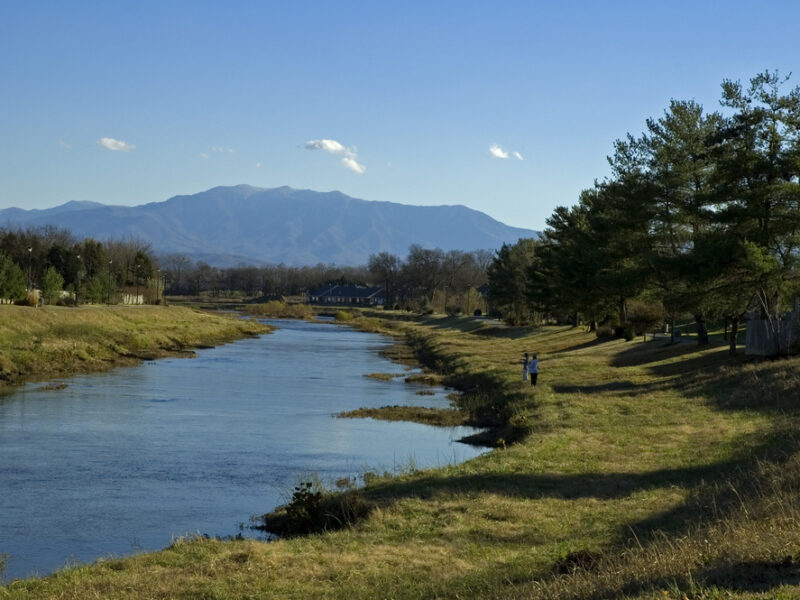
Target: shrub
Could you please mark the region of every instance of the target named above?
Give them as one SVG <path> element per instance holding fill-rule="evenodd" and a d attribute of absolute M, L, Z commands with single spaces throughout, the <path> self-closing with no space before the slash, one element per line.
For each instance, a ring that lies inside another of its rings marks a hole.
<path fill-rule="evenodd" d="M 614 329 L 609 325 L 601 325 L 597 327 L 595 333 L 597 338 L 610 338 L 614 336 Z"/>
<path fill-rule="evenodd" d="M 326 491 L 319 481 L 304 481 L 295 486 L 291 501 L 269 513 L 253 519 L 258 523 L 252 527 L 281 536 L 288 537 L 344 528 L 365 517 L 372 509 L 358 490 L 352 489 L 337 493 Z"/>
<path fill-rule="evenodd" d="M 623 338 L 627 341 L 633 340 L 636 335 L 634 326 L 631 322 L 626 322 L 621 325 L 616 326 L 614 329 L 614 336 L 619 338 Z"/>
<path fill-rule="evenodd" d="M 462 310 L 460 306 L 452 304 L 453 305 L 447 305 L 445 309 L 446 313 L 450 316 L 456 316 L 460 314 L 461 314 Z"/>
<path fill-rule="evenodd" d="M 338 310 L 335 316 L 335 320 L 339 322 L 348 322 L 353 320 L 354 316 L 351 312 L 344 310 Z"/>
<path fill-rule="evenodd" d="M 478 308 L 477 310 L 476 308 L 473 314 L 475 316 L 482 316 L 482 310 Z"/>
<path fill-rule="evenodd" d="M 310 306 L 303 304 L 289 304 L 284 301 L 279 301 L 273 300 L 262 304 L 255 304 L 249 305 L 245 308 L 245 312 L 252 315 L 264 317 L 279 318 L 284 318 L 307 319 L 313 317 L 313 312 Z"/>
<path fill-rule="evenodd" d="M 628 303 L 628 322 L 633 328 L 635 335 L 640 335 L 664 321 L 664 310 L 661 304 L 635 300 Z"/>

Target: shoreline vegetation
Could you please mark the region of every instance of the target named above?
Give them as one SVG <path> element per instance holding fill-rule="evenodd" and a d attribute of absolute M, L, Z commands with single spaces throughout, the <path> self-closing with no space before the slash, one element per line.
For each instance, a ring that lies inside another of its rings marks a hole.
<path fill-rule="evenodd" d="M 272 329 L 254 320 L 238 319 L 231 315 L 198 311 L 184 307 L 144 306 L 129 307 L 121 306 L 42 307 L 36 308 L 2 305 L 0 309 L 0 392 L 31 381 L 46 381 L 82 373 L 106 371 L 116 367 L 136 365 L 142 361 L 172 356 L 193 356 L 195 349 L 205 348 L 268 332 Z"/>
<path fill-rule="evenodd" d="M 400 363 L 416 362 L 438 381 L 462 391 L 453 401 L 468 420 L 489 426 L 495 450 L 464 463 L 394 474 L 364 473 L 361 487 L 345 481 L 334 491 L 312 481 L 300 482 L 286 506 L 260 518 L 260 525 L 282 536 L 270 543 L 249 539 L 181 539 L 162 551 L 70 567 L 49 576 L 15 581 L 0 587 L 0 599 L 112 598 L 375 598 L 671 598 L 799 598 L 800 589 L 800 357 L 757 362 L 728 354 L 726 346 L 599 338 L 582 328 L 567 326 L 501 328 L 470 317 L 417 316 L 393 311 L 362 311 L 347 323 L 390 335 L 398 341 L 386 354 Z M 534 350 L 542 363 L 536 390 L 519 380 L 519 357 Z"/>

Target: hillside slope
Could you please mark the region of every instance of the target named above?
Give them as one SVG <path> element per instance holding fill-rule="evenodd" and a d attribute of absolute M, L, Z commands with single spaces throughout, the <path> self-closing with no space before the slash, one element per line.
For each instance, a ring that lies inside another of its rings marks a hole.
<path fill-rule="evenodd" d="M 241 185 L 232 187 L 217 187 L 197 194 L 174 197 L 166 201 L 133 207 L 110 206 L 74 202 L 48 210 L 24 211 L 13 208 L 0 211 L 0 225 L 23 226 L 54 225 L 68 229 L 77 236 L 99 239 L 136 237 L 151 243 L 155 251 L 160 254 L 179 253 L 220 266 L 231 266 L 241 262 L 304 265 L 331 263 L 342 265 L 365 265 L 370 254 L 386 251 L 405 257 L 411 244 L 446 250 L 493 250 L 524 237 L 536 237 L 535 231 L 504 225 L 485 214 L 462 206 L 418 206 L 356 199 L 339 192 L 318 192 L 285 187 L 266 189 Z"/>

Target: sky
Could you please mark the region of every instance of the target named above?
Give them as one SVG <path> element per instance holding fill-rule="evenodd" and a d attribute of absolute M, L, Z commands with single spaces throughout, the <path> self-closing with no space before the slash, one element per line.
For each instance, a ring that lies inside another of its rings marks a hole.
<path fill-rule="evenodd" d="M 541 230 L 557 205 L 575 205 L 582 190 L 609 175 L 607 160 L 615 139 L 642 133 L 647 118 L 661 116 L 671 99 L 698 101 L 708 110 L 718 110 L 722 80 L 747 80 L 765 69 L 789 74 L 800 65 L 800 3 L 791 0 L 754 2 L 528 1 L 293 1 L 227 2 L 179 1 L 0 1 L 0 208 L 48 208 L 74 199 L 134 206 L 229 184 L 337 191 L 359 198 L 419 205 L 462 204 L 513 226 Z M 789 83 L 800 85 L 800 72 Z"/>

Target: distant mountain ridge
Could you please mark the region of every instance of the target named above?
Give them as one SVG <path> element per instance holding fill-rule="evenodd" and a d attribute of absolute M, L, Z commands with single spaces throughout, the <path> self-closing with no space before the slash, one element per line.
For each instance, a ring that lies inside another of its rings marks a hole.
<path fill-rule="evenodd" d="M 404 257 L 412 244 L 445 250 L 497 249 L 504 243 L 515 243 L 519 238 L 539 236 L 535 231 L 506 225 L 481 212 L 462 206 L 416 206 L 353 198 L 337 191 L 321 192 L 283 187 L 267 189 L 238 184 L 231 187 L 222 186 L 191 195 L 176 196 L 164 201 L 132 207 L 73 201 L 51 209 L 27 210 L 12 208 L 0 210 L 0 227 L 55 225 L 69 230 L 79 238 L 89 237 L 97 239 L 137 237 L 152 244 L 154 251 L 160 254 L 178 253 L 219 266 L 231 266 L 243 263 L 253 264 L 282 263 L 295 266 L 329 263 L 344 265 L 365 265 L 370 254 L 386 251 Z"/>

